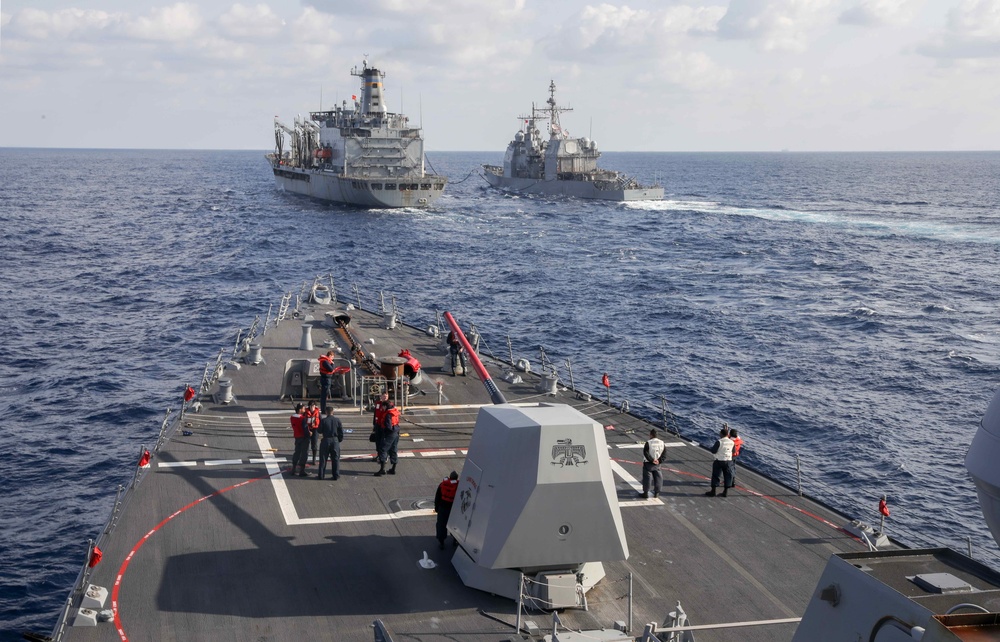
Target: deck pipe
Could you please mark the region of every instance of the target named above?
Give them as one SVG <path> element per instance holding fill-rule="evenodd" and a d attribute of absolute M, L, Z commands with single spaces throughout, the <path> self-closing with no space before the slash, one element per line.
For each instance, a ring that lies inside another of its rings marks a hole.
<path fill-rule="evenodd" d="M 487 390 L 493 403 L 498 405 L 507 403 L 507 401 L 496 385 L 474 350 L 455 319 L 450 312 L 445 312 L 444 317 L 453 331 L 466 352 L 473 366 Z"/>

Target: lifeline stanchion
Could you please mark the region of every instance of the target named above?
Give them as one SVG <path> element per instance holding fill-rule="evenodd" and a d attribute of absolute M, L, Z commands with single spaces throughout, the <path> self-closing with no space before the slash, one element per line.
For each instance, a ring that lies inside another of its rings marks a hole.
<path fill-rule="evenodd" d="M 802 497 L 801 478 L 801 472 L 800 459 L 797 454 L 795 458 L 796 462 L 797 484 L 798 495 Z"/>

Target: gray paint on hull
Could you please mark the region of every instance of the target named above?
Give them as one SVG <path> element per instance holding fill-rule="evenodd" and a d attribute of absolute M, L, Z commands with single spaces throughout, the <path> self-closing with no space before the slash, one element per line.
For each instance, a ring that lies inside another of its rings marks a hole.
<path fill-rule="evenodd" d="M 381 208 L 426 207 L 432 203 L 442 194 L 444 190 L 386 190 L 376 191 L 356 188 L 355 184 L 366 184 L 370 182 L 385 183 L 385 179 L 343 178 L 339 176 L 317 171 L 306 171 L 287 168 L 281 168 L 283 173 L 299 175 L 295 180 L 285 176 L 275 175 L 275 185 L 287 191 L 322 200 L 362 207 Z M 433 182 L 442 183 L 446 179 L 435 176 Z M 421 180 L 426 181 L 429 177 L 425 177 Z"/>
<path fill-rule="evenodd" d="M 590 181 L 567 181 L 501 177 L 484 171 L 484 176 L 491 186 L 501 190 L 514 193 L 559 196 L 618 201 L 662 200 L 664 196 L 664 188 L 654 187 L 639 189 L 615 190 L 600 190 Z"/>

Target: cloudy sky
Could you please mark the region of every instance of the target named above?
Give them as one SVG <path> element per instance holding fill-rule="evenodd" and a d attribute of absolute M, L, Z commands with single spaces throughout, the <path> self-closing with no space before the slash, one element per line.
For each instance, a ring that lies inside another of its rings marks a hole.
<path fill-rule="evenodd" d="M 265 149 L 271 146 L 273 116 L 287 120 L 358 92 L 359 80 L 348 73 L 366 57 L 384 72 L 389 106 L 423 125 L 428 150 L 502 150 L 518 126 L 516 116 L 545 101 L 550 78 L 557 84 L 559 101 L 575 109 L 562 117 L 571 134 L 592 135 L 605 151 L 878 150 L 1000 150 L 1000 0 L 635 0 L 608 3 L 559 0 L 276 0 L 267 2 L 128 0 L 2 0 L 0 7 L 0 146 L 237 149 Z"/>

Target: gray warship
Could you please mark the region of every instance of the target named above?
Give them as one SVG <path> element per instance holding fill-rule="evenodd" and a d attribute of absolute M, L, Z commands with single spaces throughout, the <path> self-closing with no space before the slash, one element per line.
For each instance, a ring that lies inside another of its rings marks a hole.
<path fill-rule="evenodd" d="M 713 454 L 673 429 L 669 412 L 650 419 L 629 412 L 626 401 L 589 393 L 544 359 L 535 363 L 524 353 L 491 354 L 480 331 L 456 310 L 415 325 L 379 293 L 363 309 L 361 288 L 342 298 L 331 276 L 304 282 L 254 319 L 205 366 L 200 382 L 188 389 L 178 411 L 167 411 L 155 441 L 142 447 L 114 501 L 108 521 L 81 557 L 81 569 L 51 635 L 31 640 L 105 641 L 190 639 L 471 642 L 475 641 L 734 642 L 816 642 L 852 640 L 945 642 L 1000 639 L 1000 573 L 949 548 L 909 549 L 870 526 L 743 466 L 727 498 L 704 496 Z M 289 475 L 292 408 L 321 394 L 318 357 L 334 353 L 330 405 L 345 427 L 338 478 Z M 991 402 L 967 459 L 988 523 L 1000 537 L 1000 393 Z M 384 392 L 402 409 L 398 468 L 378 477 L 371 455 L 372 401 Z M 655 428 L 666 442 L 662 493 L 640 496 L 644 439 Z M 445 544 L 435 540 L 434 492 L 451 471 L 461 471 Z M 472 364 L 452 364 L 445 337 L 455 331 Z"/>
<path fill-rule="evenodd" d="M 362 78 L 360 100 L 353 96 L 350 105 L 346 99 L 332 110 L 310 112 L 309 119 L 295 119 L 291 128 L 275 119 L 275 151 L 267 155 L 277 186 L 288 191 L 327 201 L 373 208 L 427 207 L 442 195 L 447 178 L 426 172 L 421 130 L 410 126 L 407 115 L 388 112 L 383 90 L 384 72 L 369 66 L 365 59 L 360 70 L 353 68 L 350 74 Z"/>
<path fill-rule="evenodd" d="M 508 146 L 504 157 L 503 166 L 483 165 L 483 176 L 491 186 L 508 192 L 618 201 L 663 200 L 663 187 L 640 185 L 637 180 L 619 172 L 598 168 L 597 161 L 601 154 L 595 142 L 585 137 L 572 137 L 560 124 L 559 114 L 572 109 L 557 106 L 555 98 L 556 84 L 550 80 L 548 107 L 540 108 L 533 103 L 530 115 L 519 116 L 522 126 Z M 547 138 L 543 138 L 538 124 L 547 117 Z"/>

